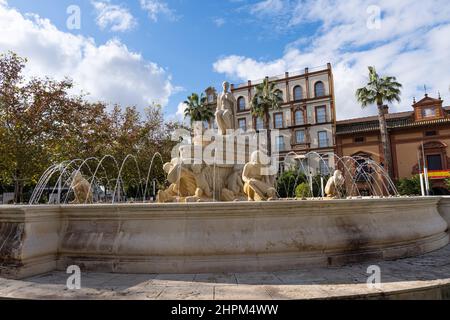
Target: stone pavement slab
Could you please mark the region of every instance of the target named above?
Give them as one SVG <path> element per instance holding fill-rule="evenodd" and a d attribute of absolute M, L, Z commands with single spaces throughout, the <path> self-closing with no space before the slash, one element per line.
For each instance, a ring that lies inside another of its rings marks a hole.
<path fill-rule="evenodd" d="M 21 280 L 9 280 L 0 278 L 0 298 L 37 299 L 118 299 L 151 300 L 155 299 L 198 300 L 226 300 L 230 299 L 245 300 L 325 299 L 345 298 L 358 299 L 409 299 L 424 298 L 435 299 L 450 298 L 450 245 L 442 249 L 422 256 L 394 261 L 386 261 L 354 264 L 342 267 L 301 269 L 289 271 L 270 272 L 204 274 L 118 274 L 81 272 L 81 290 L 70 290 L 65 286 L 69 275 L 64 272 L 57 271 Z M 371 288 L 366 283 L 369 276 L 366 269 L 372 265 L 380 266 L 381 273 L 381 288 Z"/>

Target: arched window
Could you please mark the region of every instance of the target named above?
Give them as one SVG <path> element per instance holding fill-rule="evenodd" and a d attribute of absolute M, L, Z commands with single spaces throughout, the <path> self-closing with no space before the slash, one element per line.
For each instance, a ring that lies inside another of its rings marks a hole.
<path fill-rule="evenodd" d="M 239 97 L 237 103 L 238 107 L 238 111 L 244 111 L 246 107 L 246 105 L 245 98 L 243 97 Z"/>
<path fill-rule="evenodd" d="M 325 89 L 324 85 L 322 81 L 320 81 L 315 84 L 315 97 L 320 97 L 325 96 Z"/>
<path fill-rule="evenodd" d="M 295 86 L 293 91 L 294 95 L 294 101 L 298 101 L 303 99 L 303 91 L 301 86 Z"/>

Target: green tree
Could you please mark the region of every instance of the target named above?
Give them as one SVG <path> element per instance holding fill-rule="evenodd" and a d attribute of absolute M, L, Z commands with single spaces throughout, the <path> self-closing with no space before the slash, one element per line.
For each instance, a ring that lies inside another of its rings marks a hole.
<path fill-rule="evenodd" d="M 79 129 L 76 125 L 81 116 L 90 110 L 89 105 L 77 103 L 81 100 L 68 95 L 73 86 L 70 80 L 55 81 L 48 78 L 34 78 L 26 81 L 22 73 L 27 61 L 14 53 L 0 54 L 0 125 L 2 129 L 0 133 L 2 149 L 0 161 L 3 183 L 14 183 L 15 203 L 22 202 L 23 188 L 36 182 L 40 175 L 58 155 L 63 148 L 58 148 L 66 135 L 67 131 L 72 131 L 71 136 L 79 134 L 74 128 Z"/>
<path fill-rule="evenodd" d="M 135 156 L 136 162 L 132 159 L 126 163 L 123 173 L 125 190 L 129 195 L 143 192 L 137 186 L 142 185 L 147 175 L 153 155 L 158 152 L 162 158 L 157 157 L 153 163 L 149 178 L 156 178 L 160 185 L 164 180 L 163 163 L 169 161 L 171 151 L 177 142 L 171 141 L 171 133 L 181 126 L 176 122 L 164 122 L 162 110 L 159 105 L 152 105 L 145 109 L 145 114 L 140 114 L 135 107 L 122 108 L 116 104 L 111 112 L 107 112 L 107 106 L 102 102 L 93 103 L 87 102 L 86 96 L 69 94 L 73 88 L 72 80 L 67 79 L 57 81 L 46 78 L 34 78 L 28 81 L 21 75 L 27 61 L 14 53 L 0 54 L 0 190 L 14 190 L 16 203 L 24 201 L 24 190 L 34 187 L 42 174 L 50 165 L 67 160 L 95 157 L 99 159 L 106 155 L 111 155 L 120 163 L 130 154 Z M 113 160 L 109 159 L 102 164 L 110 179 L 117 178 L 118 171 Z M 93 171 L 92 163 L 88 163 Z"/>
<path fill-rule="evenodd" d="M 202 94 L 200 97 L 197 93 L 192 93 L 192 95 L 188 97 L 186 101 L 184 101 L 186 108 L 184 112 L 185 118 L 190 118 L 191 127 L 195 121 L 203 122 L 205 121 L 210 122 L 214 117 L 214 112 L 208 107 L 207 102 L 207 98 Z"/>
<path fill-rule="evenodd" d="M 270 110 L 275 110 L 279 109 L 281 104 L 283 101 L 279 90 L 277 90 L 274 82 L 270 82 L 268 78 L 265 78 L 263 82 L 255 87 L 255 93 L 251 101 L 251 111 L 253 116 L 263 119 L 263 124 L 267 134 L 267 149 L 268 155 L 272 154 L 271 138 L 270 129 Z"/>
<path fill-rule="evenodd" d="M 110 116 L 111 128 L 109 149 L 103 151 L 111 154 L 120 164 L 130 155 L 125 164 L 121 175 L 123 180 L 123 188 L 129 197 L 138 198 L 144 195 L 146 180 L 148 174 L 150 180 L 148 186 L 151 185 L 151 180 L 156 179 L 159 185 L 164 181 L 165 175 L 162 169 L 163 163 L 170 161 L 171 151 L 177 142 L 171 141 L 171 133 L 178 127 L 176 123 L 165 123 L 161 106 L 154 104 L 146 108 L 143 116 L 139 113 L 135 107 L 128 107 L 123 110 L 118 106 L 115 107 Z M 117 175 L 118 171 L 111 167 L 111 170 Z M 148 199 L 150 189 L 147 189 L 146 198 Z M 156 153 L 162 156 L 154 157 Z"/>
<path fill-rule="evenodd" d="M 380 77 L 377 73 L 374 67 L 369 67 L 369 81 L 365 87 L 357 89 L 356 94 L 357 99 L 363 108 L 376 103 L 378 110 L 378 115 L 383 152 L 385 168 L 392 177 L 392 162 L 390 142 L 389 135 L 387 129 L 384 107 L 384 103 L 391 103 L 395 101 L 400 102 L 400 98 L 402 85 L 395 78 L 390 76 Z"/>

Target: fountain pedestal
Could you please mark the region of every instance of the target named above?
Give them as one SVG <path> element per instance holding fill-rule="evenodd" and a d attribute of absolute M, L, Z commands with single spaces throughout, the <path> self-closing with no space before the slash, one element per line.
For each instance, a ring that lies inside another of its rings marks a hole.
<path fill-rule="evenodd" d="M 336 265 L 365 261 L 380 261 L 415 256 L 441 248 L 448 244 L 447 223 L 438 213 L 439 197 L 397 198 L 317 201 L 294 201 L 164 204 L 142 204 L 0 207 L 0 277 L 21 278 L 47 272 L 55 269 L 64 270 L 71 265 L 78 265 L 83 270 L 122 273 L 200 273 L 241 272 L 285 270 L 307 267 Z"/>

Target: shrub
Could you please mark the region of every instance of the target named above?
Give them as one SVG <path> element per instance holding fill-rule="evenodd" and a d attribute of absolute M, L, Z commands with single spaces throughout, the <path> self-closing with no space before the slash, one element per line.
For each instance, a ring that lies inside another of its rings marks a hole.
<path fill-rule="evenodd" d="M 300 172 L 292 170 L 290 171 L 285 171 L 278 177 L 277 182 L 277 192 L 281 198 L 290 198 L 294 196 L 296 189 L 297 185 L 307 181 L 306 176 L 302 173 L 298 173 Z"/>
<path fill-rule="evenodd" d="M 399 180 L 397 184 L 397 189 L 400 195 L 421 195 L 420 175 L 416 175 L 411 178 L 404 178 Z"/>
<path fill-rule="evenodd" d="M 450 190 L 450 178 L 448 178 L 444 180 L 445 185 L 448 190 Z"/>
<path fill-rule="evenodd" d="M 309 184 L 305 183 L 300 183 L 296 188 L 295 193 L 297 198 L 306 198 L 311 197 L 311 192 Z"/>

